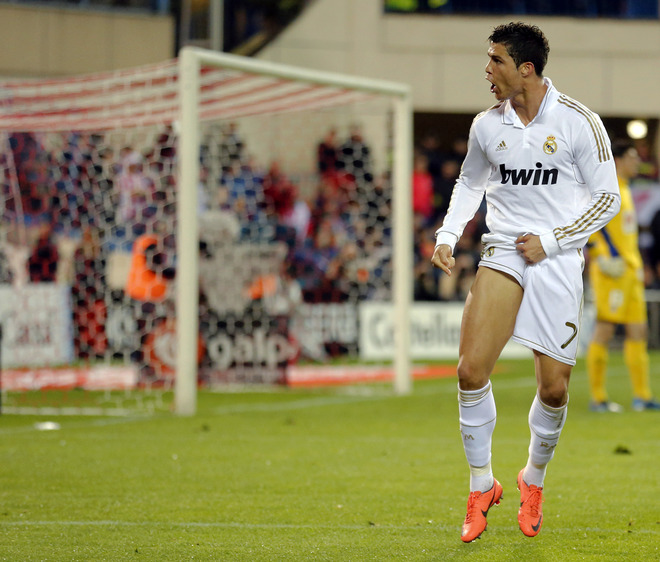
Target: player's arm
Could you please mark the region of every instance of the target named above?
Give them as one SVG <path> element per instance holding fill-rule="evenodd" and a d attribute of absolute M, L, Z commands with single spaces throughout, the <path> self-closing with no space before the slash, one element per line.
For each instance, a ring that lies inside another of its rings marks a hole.
<path fill-rule="evenodd" d="M 591 195 L 591 200 L 564 224 L 556 227 L 551 231 L 541 234 L 540 241 L 547 256 L 555 255 L 564 250 L 583 247 L 590 236 L 602 228 L 619 212 L 621 201 L 614 160 L 612 156 L 610 142 L 600 119 L 596 114 L 589 114 L 590 121 L 585 121 L 576 126 L 573 149 L 577 167 Z"/>
<path fill-rule="evenodd" d="M 462 235 L 466 225 L 474 217 L 482 202 L 487 183 L 490 166 L 485 154 L 480 145 L 475 125 L 476 118 L 472 125 L 468 141 L 468 151 L 462 166 L 460 174 L 453 191 L 448 210 L 442 225 L 436 232 L 436 245 L 432 261 L 433 265 L 441 269 L 448 275 L 454 264 L 453 251 L 456 244 Z"/>

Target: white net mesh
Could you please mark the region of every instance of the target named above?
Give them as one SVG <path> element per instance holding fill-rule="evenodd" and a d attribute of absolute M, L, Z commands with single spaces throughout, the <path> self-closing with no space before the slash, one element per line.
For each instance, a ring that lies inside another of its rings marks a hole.
<path fill-rule="evenodd" d="M 0 271 L 2 298 L 2 383 L 5 412 L 34 394 L 43 402 L 45 389 L 57 389 L 57 401 L 87 398 L 102 388 L 102 402 L 144 407 L 127 389 L 170 390 L 175 376 L 177 251 L 178 76 L 176 60 L 162 64 L 114 73 L 59 80 L 10 82 L 1 84 L 0 159 L 3 219 Z M 362 300 L 390 298 L 392 243 L 390 172 L 392 110 L 387 98 L 356 91 L 220 68 L 202 67 L 200 95 L 201 138 L 197 220 L 199 231 L 199 379 L 202 384 L 286 382 L 287 366 L 301 359 L 314 360 L 357 352 L 357 307 Z M 165 405 L 160 393 L 148 408 Z"/>

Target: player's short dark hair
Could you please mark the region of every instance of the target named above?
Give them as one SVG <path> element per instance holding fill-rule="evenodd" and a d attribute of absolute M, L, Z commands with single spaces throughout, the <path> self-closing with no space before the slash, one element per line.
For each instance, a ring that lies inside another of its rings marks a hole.
<path fill-rule="evenodd" d="M 536 26 L 527 24 L 520 22 L 512 22 L 495 27 L 489 38 L 490 42 L 504 45 L 517 67 L 526 62 L 530 62 L 534 65 L 535 71 L 538 76 L 542 76 L 547 62 L 549 51 L 549 44 L 543 32 Z"/>
<path fill-rule="evenodd" d="M 635 147 L 633 142 L 628 139 L 616 139 L 612 141 L 612 154 L 614 158 L 619 158 L 623 156 L 631 149 Z"/>

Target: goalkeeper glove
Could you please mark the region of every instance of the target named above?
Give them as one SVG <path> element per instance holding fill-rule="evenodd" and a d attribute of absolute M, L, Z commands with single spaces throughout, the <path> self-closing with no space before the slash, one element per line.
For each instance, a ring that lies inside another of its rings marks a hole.
<path fill-rule="evenodd" d="M 622 257 L 609 257 L 601 256 L 596 259 L 602 273 L 611 278 L 619 278 L 624 274 L 626 265 Z"/>

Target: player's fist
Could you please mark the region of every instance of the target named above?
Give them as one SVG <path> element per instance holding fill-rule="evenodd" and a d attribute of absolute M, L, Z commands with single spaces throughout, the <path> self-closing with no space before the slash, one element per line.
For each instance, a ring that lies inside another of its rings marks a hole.
<path fill-rule="evenodd" d="M 451 270 L 455 264 L 455 260 L 452 255 L 452 251 L 450 246 L 446 244 L 440 244 L 435 248 L 433 256 L 431 260 L 432 264 L 443 271 L 448 275 L 451 275 Z"/>

